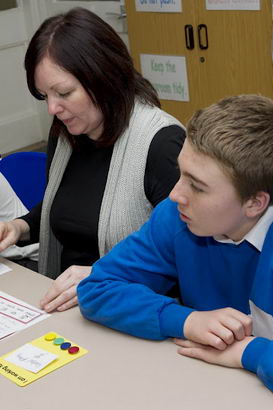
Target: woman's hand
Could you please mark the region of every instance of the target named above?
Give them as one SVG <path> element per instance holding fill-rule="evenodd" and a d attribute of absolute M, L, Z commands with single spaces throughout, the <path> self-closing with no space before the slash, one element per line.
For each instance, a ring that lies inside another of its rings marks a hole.
<path fill-rule="evenodd" d="M 12 245 L 16 244 L 19 240 L 25 240 L 29 239 L 29 231 L 30 229 L 28 224 L 23 220 L 19 219 L 15 219 L 15 220 L 7 222 L 0 222 L 0 252 L 4 251 L 6 249 Z"/>
<path fill-rule="evenodd" d="M 55 310 L 62 311 L 66 310 L 78 304 L 76 289 L 81 280 L 90 275 L 93 266 L 82 266 L 72 265 L 67 269 L 54 281 L 52 286 L 40 302 L 41 308 L 47 312 L 51 312 Z"/>

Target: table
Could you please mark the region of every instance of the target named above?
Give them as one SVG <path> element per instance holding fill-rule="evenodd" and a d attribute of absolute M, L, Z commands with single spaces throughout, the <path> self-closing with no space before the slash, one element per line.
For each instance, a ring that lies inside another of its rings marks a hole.
<path fill-rule="evenodd" d="M 75 307 L 65 312 L 57 312 L 39 323 L 0 342 L 0 356 L 50 331 L 54 331 L 82 346 L 89 350 L 88 354 L 72 362 L 25 387 L 20 387 L 0 374 L 1 410 L 75 410 L 79 409 L 110 410 L 164 410 L 168 409 L 215 410 L 272 410 L 273 402 L 273 393 L 266 389 L 255 375 L 240 369 L 231 369 L 208 364 L 178 355 L 175 346 L 170 340 L 161 342 L 142 340 L 112 330 L 86 320 L 81 315 L 79 309 Z M 0 289 L 5 292 L 33 305 L 39 307 L 39 301 L 51 284 L 50 279 L 22 267 L 12 262 L 0 259 L 0 261 L 11 267 L 12 271 L 0 276 Z"/>

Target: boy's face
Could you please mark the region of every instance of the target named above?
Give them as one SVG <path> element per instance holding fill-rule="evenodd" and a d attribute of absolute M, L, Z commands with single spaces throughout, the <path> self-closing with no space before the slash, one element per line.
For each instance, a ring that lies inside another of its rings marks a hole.
<path fill-rule="evenodd" d="M 198 236 L 210 236 L 223 235 L 235 241 L 239 241 L 252 227 L 255 223 L 246 216 L 246 203 L 242 204 L 230 180 L 220 167 L 216 161 L 208 156 L 194 150 L 190 144 L 186 139 L 182 150 L 178 158 L 181 176 L 177 183 L 170 194 L 170 199 L 177 203 L 181 219 L 186 223 L 190 231 Z"/>

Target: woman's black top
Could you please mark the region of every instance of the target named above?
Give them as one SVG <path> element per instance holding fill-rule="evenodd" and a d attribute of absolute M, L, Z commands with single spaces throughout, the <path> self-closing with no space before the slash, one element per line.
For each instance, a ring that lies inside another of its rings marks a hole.
<path fill-rule="evenodd" d="M 53 202 L 50 214 L 50 224 L 55 235 L 63 247 L 61 265 L 62 271 L 74 264 L 81 265 L 91 265 L 99 258 L 98 241 L 98 225 L 100 209 L 105 187 L 112 154 L 113 147 L 99 147 L 89 138 L 85 134 L 78 137 L 79 149 L 74 149 Z M 177 164 L 177 158 L 184 141 L 185 133 L 181 127 L 174 125 L 161 129 L 154 137 L 149 148 L 145 171 L 144 184 L 145 194 L 154 208 L 160 201 L 167 197 L 179 177 L 179 170 Z M 41 209 L 41 203 L 22 218 L 30 225 L 31 242 L 37 242 L 39 238 L 39 233 Z M 49 169 L 57 144 L 57 139 L 50 138 L 48 144 L 48 169 Z"/>

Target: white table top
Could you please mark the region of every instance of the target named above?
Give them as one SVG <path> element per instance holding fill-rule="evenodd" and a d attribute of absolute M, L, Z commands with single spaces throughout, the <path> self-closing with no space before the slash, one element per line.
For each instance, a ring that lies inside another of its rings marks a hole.
<path fill-rule="evenodd" d="M 2 410 L 90 410 L 164 410 L 168 409 L 215 410 L 257 410 L 258 406 L 261 410 L 273 410 L 273 393 L 266 389 L 255 375 L 243 370 L 225 368 L 208 364 L 176 354 L 176 347 L 171 341 L 157 342 L 138 339 L 103 327 L 83 319 L 77 306 L 65 312 L 52 314 L 49 318 L 21 332 L 0 341 L 0 356 L 48 332 L 53 331 L 89 350 L 88 354 L 78 359 L 24 387 L 19 387 L 8 379 L 0 375 L 0 404 Z M 0 290 L 5 292 L 39 308 L 39 301 L 49 287 L 51 280 L 11 262 L 4 260 L 1 261 L 14 269 L 0 276 Z"/>

